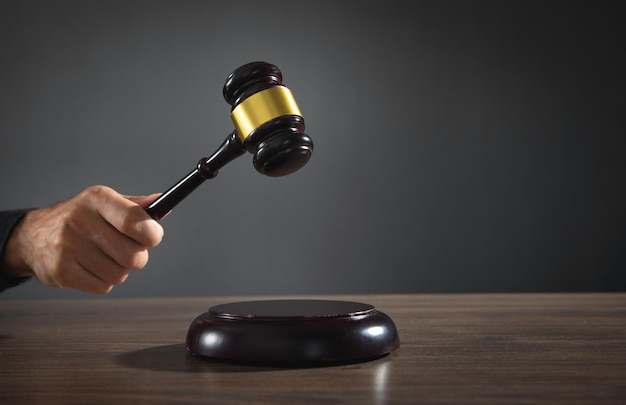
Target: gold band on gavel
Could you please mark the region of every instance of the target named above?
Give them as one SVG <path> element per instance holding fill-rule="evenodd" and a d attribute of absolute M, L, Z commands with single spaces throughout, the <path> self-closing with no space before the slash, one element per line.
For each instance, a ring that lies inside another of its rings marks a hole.
<path fill-rule="evenodd" d="M 243 143 L 252 132 L 263 124 L 277 117 L 288 115 L 295 115 L 303 117 L 290 90 L 283 86 L 276 86 L 258 92 L 247 98 L 236 107 L 231 113 L 231 118 L 240 139 Z"/>

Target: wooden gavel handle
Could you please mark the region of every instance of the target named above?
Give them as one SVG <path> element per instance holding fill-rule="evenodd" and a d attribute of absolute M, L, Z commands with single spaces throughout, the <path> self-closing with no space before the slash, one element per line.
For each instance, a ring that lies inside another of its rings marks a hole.
<path fill-rule="evenodd" d="M 159 220 L 166 216 L 173 208 L 185 198 L 201 184 L 206 180 L 217 176 L 219 169 L 231 161 L 245 153 L 245 150 L 241 144 L 236 132 L 237 131 L 233 131 L 216 151 L 208 158 L 203 158 L 199 160 L 196 168 L 171 187 L 144 209 L 154 219 Z"/>

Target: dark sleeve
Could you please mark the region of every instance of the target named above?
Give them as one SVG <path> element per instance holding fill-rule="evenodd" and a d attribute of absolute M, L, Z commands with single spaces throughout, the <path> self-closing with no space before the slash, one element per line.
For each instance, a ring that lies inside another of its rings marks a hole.
<path fill-rule="evenodd" d="M 28 211 L 29 210 L 24 209 L 22 210 L 0 211 L 0 258 L 2 258 L 10 235 L 14 228 Z M 0 292 L 8 288 L 16 286 L 32 277 L 15 277 L 7 274 L 6 269 L 2 266 L 2 262 L 0 259 Z"/>

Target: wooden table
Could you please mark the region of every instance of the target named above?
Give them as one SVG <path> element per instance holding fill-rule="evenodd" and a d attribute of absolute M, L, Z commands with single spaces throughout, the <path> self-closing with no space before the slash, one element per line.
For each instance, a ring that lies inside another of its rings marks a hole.
<path fill-rule="evenodd" d="M 64 300 L 50 301 L 0 301 L 0 404 L 59 403 L 67 404 L 184 403 L 236 404 L 527 404 L 547 403 L 581 404 L 626 403 L 626 294 L 457 294 L 453 295 L 389 295 L 297 297 L 358 301 L 372 304 L 393 318 L 400 334 L 401 348 L 387 356 L 370 362 L 315 368 L 281 368 L 233 364 L 189 355 L 184 349 L 184 340 L 191 321 L 211 306 L 232 301 L 288 297 L 252 297 Z"/>

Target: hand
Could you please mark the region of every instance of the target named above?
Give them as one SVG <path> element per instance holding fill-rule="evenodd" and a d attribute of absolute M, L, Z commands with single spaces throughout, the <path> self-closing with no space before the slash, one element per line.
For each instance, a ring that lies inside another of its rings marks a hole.
<path fill-rule="evenodd" d="M 130 271 L 143 268 L 148 262 L 148 249 L 159 244 L 164 232 L 160 224 L 149 216 L 143 209 L 159 195 L 136 197 L 124 196 L 105 186 L 92 186 L 74 197 L 51 207 L 38 209 L 28 212 L 14 230 L 7 244 L 4 257 L 6 266 L 17 276 L 35 276 L 45 285 L 62 288 L 72 288 L 86 292 L 101 294 L 109 292 L 113 287 L 125 281 Z"/>

